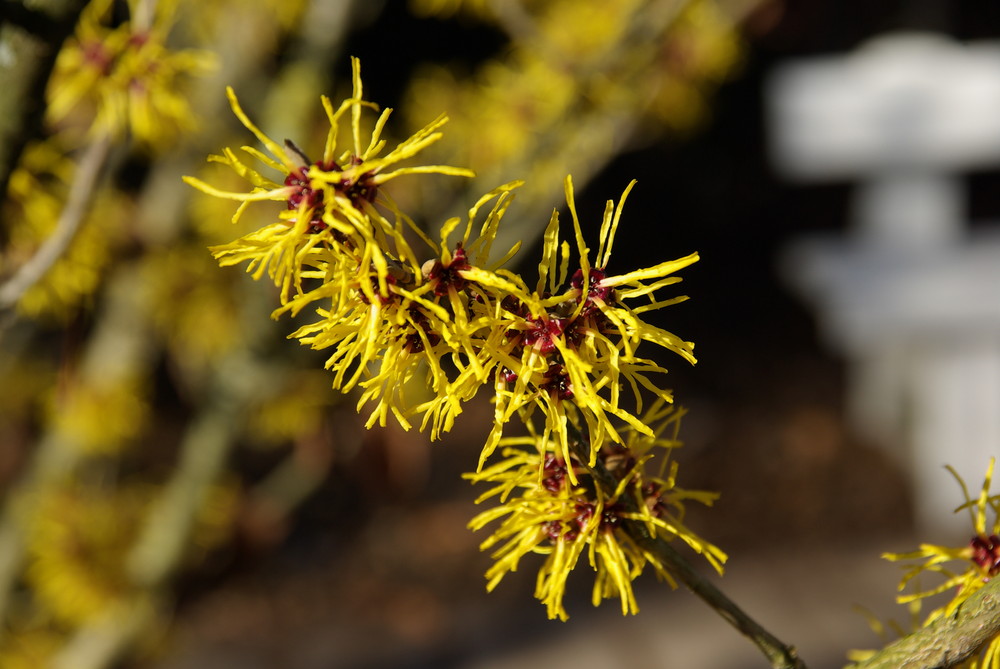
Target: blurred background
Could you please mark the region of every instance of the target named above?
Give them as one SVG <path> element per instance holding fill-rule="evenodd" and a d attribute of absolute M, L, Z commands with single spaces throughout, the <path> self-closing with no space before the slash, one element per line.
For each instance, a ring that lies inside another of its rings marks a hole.
<path fill-rule="evenodd" d="M 679 288 L 692 299 L 658 313 L 654 323 L 696 343 L 697 367 L 664 356 L 677 402 L 688 408 L 678 458 L 682 486 L 722 492 L 713 509 L 690 509 L 689 525 L 731 555 L 722 589 L 816 669 L 843 666 L 847 649 L 880 646 L 858 604 L 882 619 L 908 616 L 894 601 L 900 569 L 878 557 L 926 542 L 968 541 L 968 520 L 947 521 L 963 497 L 942 466 L 952 462 L 976 490 L 995 443 L 1000 371 L 992 224 L 1000 212 L 1000 156 L 989 120 L 970 142 L 983 150 L 967 159 L 946 149 L 908 152 L 927 127 L 946 126 L 951 114 L 882 119 L 882 106 L 814 104 L 851 128 L 898 139 L 827 169 L 830 157 L 808 140 L 833 136 L 819 115 L 800 145 L 790 132 L 803 95 L 789 71 L 808 84 L 822 76 L 808 66 L 888 69 L 889 93 L 832 77 L 832 100 L 889 100 L 903 109 L 937 109 L 935 81 L 956 81 L 971 69 L 975 92 L 1000 85 L 1000 61 L 989 41 L 1000 35 L 1000 8 L 983 1 L 916 2 L 569 0 L 353 0 L 54 3 L 70 36 L 58 51 L 58 30 L 41 36 L 52 52 L 30 79 L 47 102 L 4 138 L 7 187 L 0 237 L 0 479 L 5 500 L 0 525 L 0 667 L 266 668 L 767 667 L 766 659 L 691 595 L 645 578 L 636 587 L 641 614 L 623 619 L 613 603 L 593 609 L 587 575 L 570 578 L 569 623 L 550 622 L 532 595 L 535 565 L 528 564 L 487 595 L 479 536 L 466 529 L 479 492 L 459 477 L 474 467 L 493 412 L 488 402 L 472 403 L 440 444 L 394 426 L 366 431 L 352 401 L 331 390 L 323 355 L 286 340 L 295 319 L 270 320 L 276 290 L 235 268 L 219 268 L 206 249 L 268 222 L 278 210 L 262 204 L 231 225 L 235 204 L 202 195 L 179 180 L 191 174 L 227 190 L 245 188 L 205 156 L 253 142 L 226 107 L 226 84 L 262 130 L 318 156 L 326 130 L 319 94 L 338 100 L 350 93 L 350 56 L 360 57 L 366 98 L 395 110 L 385 132 L 398 142 L 443 112 L 452 119 L 424 162 L 470 167 L 476 180 L 399 178 L 386 190 L 430 232 L 502 182 L 527 180 L 504 222 L 506 244 L 525 242 L 514 262 L 531 277 L 549 212 L 563 205 L 562 179 L 571 172 L 584 225 L 595 239 L 603 207 L 634 178 L 611 266 L 618 272 L 699 251 Z M 944 195 L 901 203 L 951 219 L 914 251 L 910 227 L 873 235 L 865 193 L 901 174 Z M 938 34 L 914 59 L 957 63 L 926 81 L 870 55 L 873 37 Z M 0 46 L 19 49 L 39 30 L 16 11 L 3 23 Z M 59 235 L 67 239 L 35 282 L 17 278 Z M 917 98 L 892 98 L 901 75 Z M 925 315 L 924 303 L 971 306 Z M 979 425 L 967 444 L 955 425 Z M 987 45 L 966 61 L 964 43 Z M 909 281 L 929 266 L 930 284 Z M 969 276 L 966 248 L 978 249 Z M 921 292 L 944 283 L 956 292 Z"/>

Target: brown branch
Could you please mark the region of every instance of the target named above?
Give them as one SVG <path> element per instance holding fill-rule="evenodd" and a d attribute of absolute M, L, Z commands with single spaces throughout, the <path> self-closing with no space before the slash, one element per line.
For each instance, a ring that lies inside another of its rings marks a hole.
<path fill-rule="evenodd" d="M 795 648 L 782 642 L 753 619 L 701 574 L 671 545 L 663 539 L 650 535 L 645 524 L 634 520 L 627 520 L 621 525 L 629 537 L 646 550 L 658 556 L 668 567 L 671 574 L 757 647 L 770 663 L 773 669 L 807 669 L 805 663 L 798 656 Z M 607 470 L 599 458 L 594 467 L 586 466 L 597 483 L 608 490 L 613 490 L 620 484 L 613 474 Z M 575 439 L 576 454 L 582 464 L 589 460 L 587 441 L 573 426 L 568 426 Z M 628 507 L 634 507 L 635 501 L 627 496 L 622 501 Z"/>
<path fill-rule="evenodd" d="M 633 521 L 626 524 L 626 530 L 630 536 L 646 549 L 660 557 L 669 567 L 669 572 L 739 632 L 753 643 L 768 660 L 774 669 L 806 669 L 805 663 L 798 657 L 796 649 L 792 646 L 784 644 L 747 614 L 712 583 L 701 575 L 672 545 L 660 538 L 650 537 L 641 523 Z"/>
<path fill-rule="evenodd" d="M 995 579 L 964 601 L 953 615 L 940 618 L 929 625 L 888 645 L 869 659 L 850 665 L 850 669 L 945 669 L 956 665 L 972 657 L 987 643 L 1000 633 L 1000 579 Z"/>

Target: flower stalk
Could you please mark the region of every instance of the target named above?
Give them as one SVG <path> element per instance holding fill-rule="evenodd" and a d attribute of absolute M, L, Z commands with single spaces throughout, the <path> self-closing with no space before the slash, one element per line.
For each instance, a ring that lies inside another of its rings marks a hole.
<path fill-rule="evenodd" d="M 661 537 L 651 535 L 644 524 L 635 520 L 624 520 L 623 526 L 626 533 L 646 550 L 656 555 L 669 569 L 673 576 L 740 633 L 751 641 L 768 660 L 774 669 L 807 669 L 804 661 L 798 656 L 795 648 L 781 641 L 746 613 L 709 580 L 696 570 L 687 559 L 668 542 Z M 599 460 L 588 468 L 594 477 L 606 485 L 612 485 L 616 479 Z M 625 504 L 635 504 L 630 500 Z"/>

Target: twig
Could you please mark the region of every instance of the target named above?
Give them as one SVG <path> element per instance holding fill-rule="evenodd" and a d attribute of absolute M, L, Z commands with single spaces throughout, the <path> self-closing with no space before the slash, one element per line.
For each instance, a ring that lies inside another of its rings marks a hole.
<path fill-rule="evenodd" d="M 940 618 L 931 624 L 890 644 L 865 661 L 850 665 L 850 669 L 942 669 L 955 666 L 971 657 L 1000 632 L 1000 579 L 995 579 L 967 599 L 953 615 Z"/>
<path fill-rule="evenodd" d="M 111 141 L 107 135 L 98 139 L 86 149 L 76 170 L 65 205 L 61 213 L 55 229 L 38 250 L 17 272 L 0 287 L 0 313 L 12 309 L 25 293 L 40 280 L 64 253 L 76 236 L 93 195 L 96 184 L 109 152 Z"/>
<path fill-rule="evenodd" d="M 624 531 L 643 548 L 658 556 L 669 568 L 670 573 L 757 647 L 767 658 L 774 669 L 807 669 L 805 663 L 798 656 L 794 647 L 783 643 L 747 614 L 713 584 L 702 576 L 690 563 L 665 540 L 650 535 L 645 525 L 639 521 L 629 520 L 621 524 Z M 599 458 L 594 467 L 586 466 L 591 475 L 606 489 L 614 490 L 619 482 L 605 467 Z M 570 429 L 575 434 L 576 454 L 582 463 L 589 461 L 589 449 L 584 446 L 586 438 L 575 429 Z M 635 501 L 627 497 L 623 501 L 627 507 L 634 506 Z"/>
<path fill-rule="evenodd" d="M 754 620 L 709 581 L 700 575 L 688 561 L 667 542 L 662 539 L 648 536 L 642 524 L 632 521 L 626 524 L 626 530 L 630 536 L 646 549 L 654 553 L 669 565 L 671 574 L 676 577 L 693 593 L 701 599 L 724 619 L 757 646 L 760 651 L 766 656 L 774 669 L 806 669 L 806 665 L 798 656 L 795 648 L 783 643 Z"/>

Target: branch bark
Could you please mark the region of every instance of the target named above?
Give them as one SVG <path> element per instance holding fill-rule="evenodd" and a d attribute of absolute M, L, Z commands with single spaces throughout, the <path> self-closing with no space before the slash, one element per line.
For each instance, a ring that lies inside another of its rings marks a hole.
<path fill-rule="evenodd" d="M 972 657 L 987 643 L 1000 633 L 1000 579 L 995 579 L 967 599 L 952 616 L 943 617 L 921 629 L 888 645 L 866 661 L 850 665 L 850 669 L 945 669 L 956 665 Z"/>
<path fill-rule="evenodd" d="M 75 237 L 86 214 L 111 146 L 111 139 L 106 136 L 98 139 L 89 146 L 81 158 L 76 170 L 67 200 L 61 213 L 55 229 L 29 260 L 6 282 L 0 285 L 0 319 L 7 310 L 12 310 L 23 295 L 43 277 L 53 265 L 66 251 Z M 0 321 L 0 335 L 7 323 Z"/>

